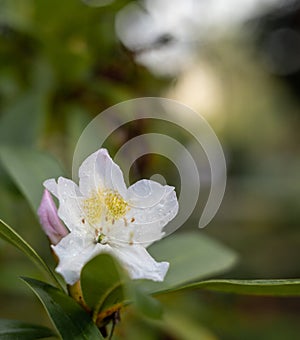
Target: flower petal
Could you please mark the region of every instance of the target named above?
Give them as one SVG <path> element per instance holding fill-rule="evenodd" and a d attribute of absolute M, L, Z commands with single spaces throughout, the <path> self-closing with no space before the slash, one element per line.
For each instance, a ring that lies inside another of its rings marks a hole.
<path fill-rule="evenodd" d="M 67 284 L 73 284 L 79 280 L 81 271 L 84 265 L 91 259 L 103 251 L 110 252 L 110 246 L 106 245 L 96 244 L 93 241 L 93 237 L 88 235 L 83 235 L 78 233 L 72 232 L 67 236 L 60 241 L 57 245 L 52 247 L 59 259 L 59 264 L 56 268 L 56 271 L 62 275 Z"/>
<path fill-rule="evenodd" d="M 150 180 L 143 179 L 135 183 L 128 188 L 127 198 L 131 206 L 139 208 L 149 208 L 157 204 L 165 194 L 166 188 L 169 186 L 164 186 L 157 182 Z"/>
<path fill-rule="evenodd" d="M 178 209 L 178 201 L 173 187 L 167 185 L 163 186 L 161 184 L 148 180 L 142 180 L 128 188 L 128 200 L 130 205 L 130 209 L 126 215 L 126 224 L 124 229 L 124 223 L 117 223 L 111 231 L 111 236 L 122 242 L 139 243 L 143 244 L 146 247 L 153 242 L 162 238 L 164 234 L 163 231 L 163 227 L 176 216 Z"/>
<path fill-rule="evenodd" d="M 147 251 L 145 248 L 139 245 L 123 246 L 116 245 L 112 247 L 113 253 L 120 262 L 128 272 L 129 276 L 133 279 L 149 279 L 155 281 L 163 281 L 169 267 L 169 262 L 156 262 Z"/>
<path fill-rule="evenodd" d="M 64 237 L 70 232 L 67 229 L 63 224 L 59 218 L 57 213 L 57 209 L 51 195 L 47 189 L 45 189 L 43 195 L 40 205 L 38 209 L 38 215 L 43 229 L 45 233 L 48 237 L 51 243 L 55 245 Z"/>
<path fill-rule="evenodd" d="M 110 239 L 114 242 L 124 246 L 124 244 L 140 244 L 146 247 L 152 243 L 162 238 L 164 234 L 163 227 L 174 218 L 178 211 L 178 204 L 176 194 L 173 187 L 169 186 L 162 186 L 161 184 L 147 180 L 142 180 L 128 188 L 128 200 L 130 208 L 123 219 L 116 221 L 112 228 L 110 228 L 109 235 Z"/>
<path fill-rule="evenodd" d="M 159 193 L 160 197 L 156 196 L 156 201 L 153 205 L 146 207 L 142 207 L 142 203 L 137 205 L 131 206 L 131 200 L 129 200 L 130 204 L 130 209 L 125 217 L 130 218 L 134 218 L 135 224 L 146 224 L 156 222 L 158 222 L 162 227 L 172 219 L 174 218 L 178 211 L 178 203 L 177 199 L 176 194 L 173 187 L 166 185 L 161 187 Z"/>
<path fill-rule="evenodd" d="M 57 181 L 56 183 L 55 179 L 51 178 L 52 179 L 45 180 L 43 183 L 44 187 L 52 194 L 56 197 L 58 198 Z"/>
<path fill-rule="evenodd" d="M 133 244 L 139 244 L 146 248 L 152 243 L 160 239 L 164 236 L 164 232 L 161 231 L 162 227 L 156 222 L 140 225 L 134 223 L 126 222 L 126 226 L 123 221 L 117 221 L 114 225 L 109 231 L 109 238 L 113 244 L 118 244 L 121 246 L 130 246 Z"/>
<path fill-rule="evenodd" d="M 84 161 L 80 167 L 79 172 L 79 185 L 80 191 L 86 197 L 90 196 L 96 192 L 100 189 L 110 189 L 117 192 L 124 197 L 127 189 L 124 181 L 122 172 L 118 165 L 113 162 L 106 149 L 101 149 L 91 155 Z"/>
<path fill-rule="evenodd" d="M 82 196 L 78 189 L 77 185 L 73 181 L 59 176 L 57 184 L 53 178 L 44 182 L 44 186 L 59 199 L 59 203 L 58 215 L 71 231 L 82 226 L 82 219 L 85 215 L 82 209 Z"/>

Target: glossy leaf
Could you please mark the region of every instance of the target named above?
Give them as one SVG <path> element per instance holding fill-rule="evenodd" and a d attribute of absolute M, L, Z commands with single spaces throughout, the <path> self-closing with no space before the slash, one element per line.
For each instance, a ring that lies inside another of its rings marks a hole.
<path fill-rule="evenodd" d="M 230 249 L 200 232 L 196 233 L 178 233 L 160 241 L 149 248 L 149 251 L 157 261 L 167 261 L 171 264 L 164 281 L 160 283 L 148 281 L 143 281 L 141 284 L 148 292 L 157 293 L 168 291 L 192 281 L 201 279 L 221 273 L 229 269 L 235 264 L 237 257 L 235 253 Z"/>
<path fill-rule="evenodd" d="M 49 328 L 20 321 L 16 320 L 0 319 L 0 339 L 10 340 L 14 340 L 18 339 L 27 340 L 39 339 L 51 337 L 56 337 L 56 334 Z"/>
<path fill-rule="evenodd" d="M 42 184 L 44 180 L 53 177 L 57 177 L 63 175 L 63 171 L 54 158 L 47 154 L 34 149 L 9 146 L 0 146 L 0 159 L 7 171 L 21 191 L 28 200 L 35 213 L 36 212 L 42 197 L 43 189 L 44 189 Z"/>
<path fill-rule="evenodd" d="M 100 254 L 85 265 L 81 274 L 81 285 L 85 302 L 94 312 L 94 319 L 100 313 L 105 311 L 107 313 L 113 312 L 120 304 L 126 304 L 130 301 L 142 314 L 152 318 L 159 318 L 162 314 L 162 309 L 160 303 L 143 290 L 143 287 L 137 285 L 135 280 L 130 280 L 120 266 L 113 257 L 108 254 Z"/>
<path fill-rule="evenodd" d="M 95 339 L 104 339 L 88 314 L 71 298 L 56 288 L 40 281 L 35 280 L 33 279 L 25 278 L 23 279 L 38 297 L 47 311 L 49 316 L 63 340 L 75 339 L 79 340 L 88 339 L 86 340 Z"/>
<path fill-rule="evenodd" d="M 0 238 L 6 241 L 20 250 L 44 273 L 57 287 L 61 287 L 57 279 L 52 271 L 43 260 L 31 246 L 15 231 L 6 223 L 0 219 Z"/>
<path fill-rule="evenodd" d="M 192 284 L 180 287 L 178 290 L 198 289 L 202 289 L 220 292 L 239 294 L 255 295 L 274 296 L 300 296 L 300 279 L 274 279 L 270 280 L 209 280 L 197 282 Z"/>
<path fill-rule="evenodd" d="M 95 313 L 98 313 L 116 304 L 124 301 L 125 297 L 123 283 L 124 285 L 125 274 L 115 260 L 109 254 L 100 254 L 87 263 L 84 267 L 81 273 L 81 285 L 85 302 L 91 309 L 96 310 Z"/>

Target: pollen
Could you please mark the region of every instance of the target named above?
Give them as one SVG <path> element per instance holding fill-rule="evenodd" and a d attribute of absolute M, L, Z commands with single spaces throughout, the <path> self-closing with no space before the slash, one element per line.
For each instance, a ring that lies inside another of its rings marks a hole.
<path fill-rule="evenodd" d="M 83 209 L 85 213 L 86 218 L 91 225 L 96 225 L 104 218 L 106 222 L 113 224 L 118 220 L 124 217 L 129 209 L 128 204 L 121 196 L 117 191 L 107 190 L 103 191 L 99 190 L 88 198 L 84 200 L 83 205 Z"/>
<path fill-rule="evenodd" d="M 102 200 L 103 202 L 101 195 L 98 194 L 100 193 L 95 193 L 94 195 L 86 199 L 85 200 L 83 206 L 84 211 L 88 220 L 90 224 L 95 224 L 100 221 L 103 209 L 103 205 Z"/>
<path fill-rule="evenodd" d="M 109 217 L 112 221 L 117 220 L 125 216 L 128 210 L 129 209 L 128 204 L 121 196 L 118 192 L 112 191 L 106 191 L 104 195 L 104 202 L 106 207 L 108 219 Z"/>

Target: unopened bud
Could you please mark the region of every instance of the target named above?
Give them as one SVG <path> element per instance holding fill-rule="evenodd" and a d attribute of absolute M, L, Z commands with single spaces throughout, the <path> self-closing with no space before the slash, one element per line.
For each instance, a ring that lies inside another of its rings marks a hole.
<path fill-rule="evenodd" d="M 38 215 L 43 229 L 46 234 L 50 240 L 51 244 L 56 245 L 62 238 L 66 236 L 69 232 L 62 222 L 58 216 L 57 212 L 57 208 L 49 191 L 45 189 L 43 195 L 40 205 L 38 209 Z"/>

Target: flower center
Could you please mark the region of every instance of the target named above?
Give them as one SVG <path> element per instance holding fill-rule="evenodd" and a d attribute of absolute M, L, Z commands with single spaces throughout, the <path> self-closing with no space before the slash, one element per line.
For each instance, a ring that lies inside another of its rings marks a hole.
<path fill-rule="evenodd" d="M 96 242 L 101 244 L 104 245 L 108 243 L 108 237 L 106 236 L 102 233 L 101 234 L 97 236 L 96 241 Z"/>
<path fill-rule="evenodd" d="M 87 219 L 91 225 L 95 225 L 101 222 L 102 217 L 105 217 L 105 220 L 111 222 L 113 225 L 115 221 L 125 216 L 129 208 L 127 203 L 121 196 L 118 192 L 110 190 L 103 191 L 99 190 L 90 197 L 84 200 L 83 207 L 84 211 L 86 215 Z"/>
<path fill-rule="evenodd" d="M 83 204 L 83 208 L 87 218 L 90 224 L 96 224 L 100 219 L 102 214 L 103 208 L 102 200 L 100 195 L 96 194 L 95 193 L 92 197 L 85 199 L 84 203 Z"/>
<path fill-rule="evenodd" d="M 128 209 L 128 204 L 121 196 L 118 192 L 110 191 L 104 193 L 105 197 L 104 201 L 107 211 L 106 217 L 117 220 L 125 216 Z"/>

